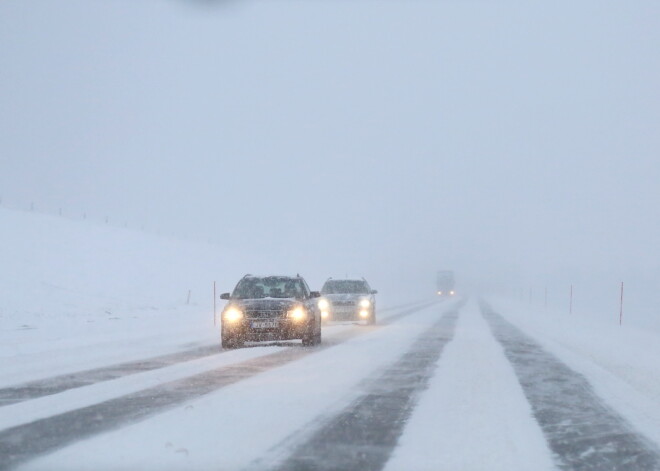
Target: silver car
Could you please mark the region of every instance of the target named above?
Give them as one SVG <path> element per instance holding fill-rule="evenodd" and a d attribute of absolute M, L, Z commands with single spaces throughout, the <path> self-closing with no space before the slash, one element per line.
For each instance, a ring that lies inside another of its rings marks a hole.
<path fill-rule="evenodd" d="M 375 324 L 376 320 L 376 302 L 375 295 L 377 291 L 372 289 L 364 278 L 360 279 L 337 279 L 329 278 L 324 284 L 321 290 L 322 297 L 319 301 L 319 307 L 321 310 L 321 316 L 324 321 L 358 320 L 366 320 L 368 324 Z"/>

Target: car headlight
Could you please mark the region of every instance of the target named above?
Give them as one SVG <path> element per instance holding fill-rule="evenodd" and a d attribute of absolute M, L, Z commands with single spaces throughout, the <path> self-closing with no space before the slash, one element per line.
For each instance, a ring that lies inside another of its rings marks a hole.
<path fill-rule="evenodd" d="M 319 299 L 318 305 L 319 309 L 323 310 L 327 310 L 329 306 L 329 303 L 327 299 L 321 299 L 320 301 Z"/>
<path fill-rule="evenodd" d="M 449 294 L 452 295 L 456 294 L 455 293 L 455 291 L 451 290 Z"/>
<path fill-rule="evenodd" d="M 228 321 L 233 322 L 240 320 L 244 317 L 244 316 L 243 312 L 239 309 L 235 307 L 229 307 L 223 314 L 223 318 Z"/>
<path fill-rule="evenodd" d="M 297 321 L 303 320 L 307 318 L 307 312 L 301 307 L 297 307 L 287 312 L 287 317 Z"/>
<path fill-rule="evenodd" d="M 371 303 L 368 299 L 363 299 L 360 301 L 360 305 L 361 307 L 366 309 L 366 308 L 370 307 Z"/>

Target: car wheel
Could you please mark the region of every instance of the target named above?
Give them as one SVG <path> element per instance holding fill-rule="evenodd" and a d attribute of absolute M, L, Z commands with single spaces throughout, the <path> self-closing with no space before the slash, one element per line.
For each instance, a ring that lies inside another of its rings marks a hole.
<path fill-rule="evenodd" d="M 230 349 L 239 348 L 243 346 L 244 344 L 242 340 L 238 338 L 223 335 L 221 339 L 223 349 Z"/>
<path fill-rule="evenodd" d="M 373 310 L 367 321 L 367 324 L 370 325 L 374 325 L 376 322 L 376 314 L 375 310 Z"/>
<path fill-rule="evenodd" d="M 318 329 L 313 329 L 302 337 L 302 342 L 303 346 L 311 346 L 319 344 L 320 342 L 321 331 L 320 324 L 316 324 L 318 325 Z"/>

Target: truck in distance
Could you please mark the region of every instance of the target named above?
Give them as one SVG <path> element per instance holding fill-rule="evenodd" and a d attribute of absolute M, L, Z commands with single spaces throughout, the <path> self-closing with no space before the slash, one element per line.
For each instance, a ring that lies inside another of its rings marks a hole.
<path fill-rule="evenodd" d="M 453 271 L 449 270 L 442 270 L 437 272 L 436 281 L 436 285 L 437 295 L 442 296 L 453 296 L 456 294 L 455 287 L 455 279 Z"/>

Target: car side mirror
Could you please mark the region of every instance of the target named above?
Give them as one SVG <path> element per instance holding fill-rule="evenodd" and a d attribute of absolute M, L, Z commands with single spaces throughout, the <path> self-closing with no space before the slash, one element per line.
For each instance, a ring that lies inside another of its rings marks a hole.
<path fill-rule="evenodd" d="M 316 291 L 311 291 L 310 293 L 310 297 L 313 298 L 319 298 L 321 296 L 320 292 Z"/>
<path fill-rule="evenodd" d="M 371 294 L 375 295 L 376 294 L 379 292 L 376 290 L 371 290 Z"/>
<path fill-rule="evenodd" d="M 225 300 L 229 300 L 230 298 L 230 293 L 223 293 L 220 295 L 220 299 Z"/>

